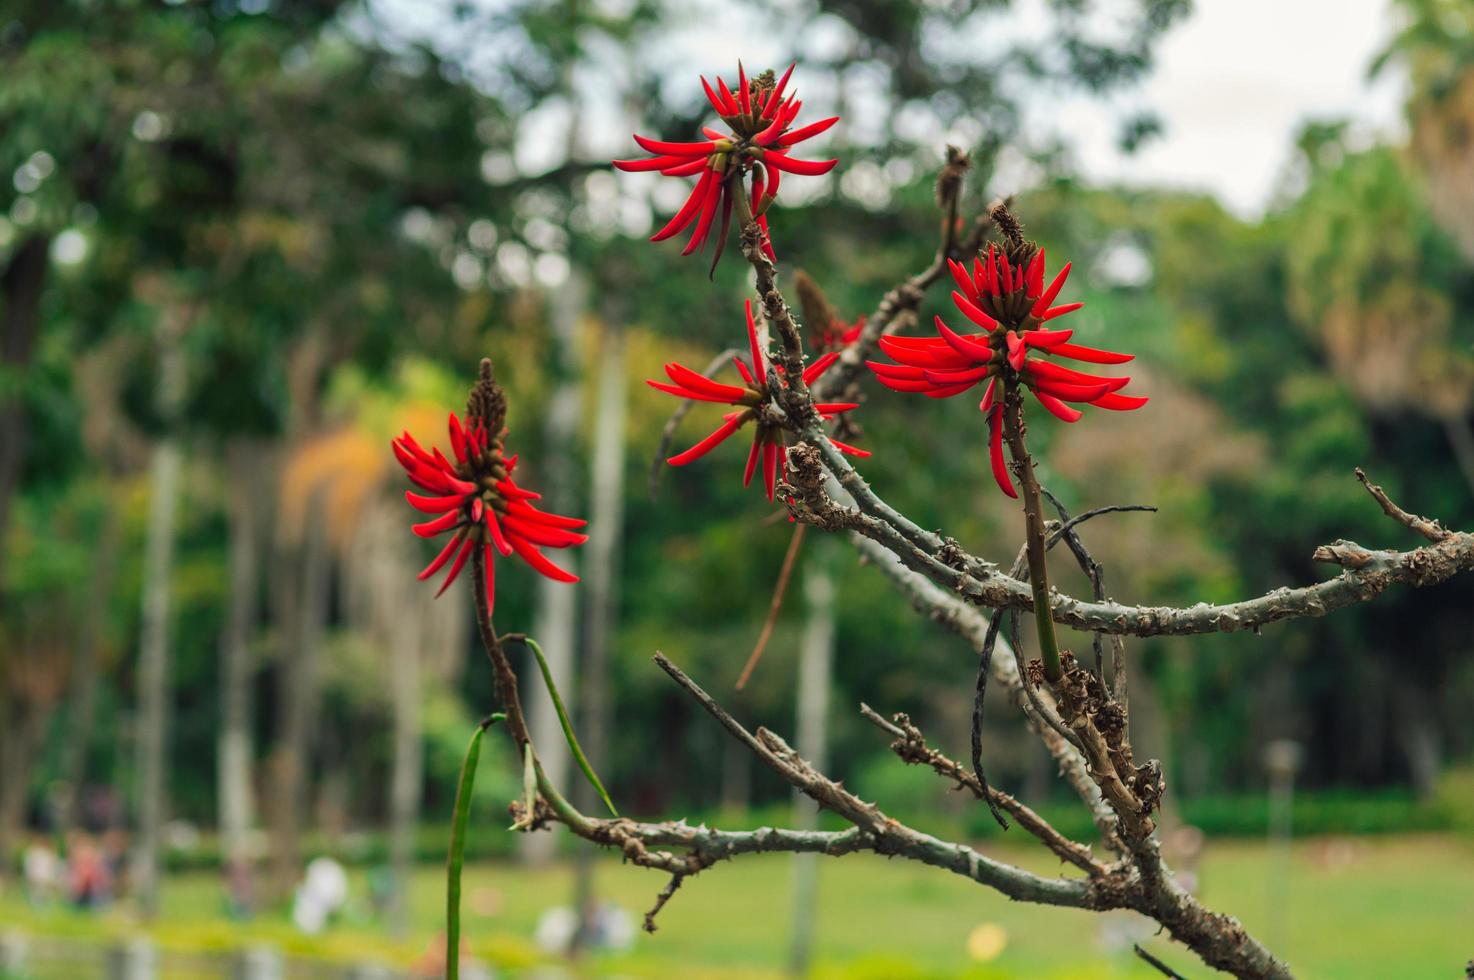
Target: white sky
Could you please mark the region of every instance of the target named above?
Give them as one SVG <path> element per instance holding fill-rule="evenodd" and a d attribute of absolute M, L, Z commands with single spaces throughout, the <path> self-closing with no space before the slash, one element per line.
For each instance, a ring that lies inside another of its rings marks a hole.
<path fill-rule="evenodd" d="M 1142 86 L 1102 100 L 1050 92 L 1025 107 L 1026 125 L 1056 129 L 1068 137 L 1078 169 L 1090 180 L 1204 189 L 1247 218 L 1262 212 L 1284 180 L 1298 126 L 1311 118 L 1351 118 L 1362 137 L 1400 132 L 1403 81 L 1395 70 L 1369 82 L 1366 68 L 1394 30 L 1391 0 L 1196 0 L 1193 12 L 1157 45 L 1155 69 Z M 794 45 L 775 23 L 719 0 L 694 0 L 664 27 L 659 44 L 667 85 L 693 85 L 695 73 L 728 70 L 741 56 L 750 64 L 776 64 Z M 550 105 L 534 117 L 525 117 L 515 152 L 516 164 L 531 171 L 553 165 L 566 144 L 567 106 Z M 617 101 L 587 107 L 580 125 L 587 153 L 632 153 Z M 434 35 L 443 10 L 422 0 L 372 0 L 384 19 L 410 32 Z M 1115 148 L 1122 118 L 1140 108 L 1157 112 L 1165 130 L 1129 157 Z M 844 41 L 845 30 L 821 22 L 802 41 L 810 57 Z M 1018 0 L 1014 22 L 1024 28 L 1042 23 L 1041 0 Z M 817 108 L 833 101 L 823 79 L 811 77 L 799 83 Z M 617 11 L 626 0 L 598 0 L 608 13 Z M 966 37 L 947 37 L 938 43 L 970 43 Z M 864 131 L 863 117 L 844 122 Z M 506 0 L 477 0 L 494 9 Z M 1112 0 L 1098 4 L 1108 17 Z M 1007 31 L 1007 20 L 992 29 Z"/>
<path fill-rule="evenodd" d="M 1075 100 L 1061 112 L 1062 128 L 1075 138 L 1077 161 L 1086 175 L 1098 179 L 1209 189 L 1237 212 L 1250 216 L 1263 209 L 1292 156 L 1292 142 L 1300 124 L 1310 118 L 1350 117 L 1367 133 L 1395 133 L 1401 131 L 1402 80 L 1393 70 L 1369 82 L 1366 69 L 1395 28 L 1388 0 L 1198 0 L 1190 18 L 1172 30 L 1158 46 L 1156 70 L 1130 101 L 1154 108 L 1165 122 L 1165 132 L 1128 158 L 1115 150 L 1116 114 L 1101 112 L 1099 103 Z"/>

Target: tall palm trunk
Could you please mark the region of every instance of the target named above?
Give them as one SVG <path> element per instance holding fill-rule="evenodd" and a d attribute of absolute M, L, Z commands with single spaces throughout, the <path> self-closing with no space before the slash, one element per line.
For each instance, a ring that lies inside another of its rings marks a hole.
<path fill-rule="evenodd" d="M 582 411 L 581 376 L 582 363 L 578 345 L 578 321 L 584 308 L 585 282 L 575 269 L 565 284 L 549 296 L 556 383 L 545 413 L 542 457 L 546 462 L 542 477 L 549 510 L 565 514 L 574 510 L 573 489 L 579 480 L 574 450 Z M 538 579 L 534 634 L 545 653 L 553 676 L 565 701 L 574 698 L 573 667 L 577 650 L 578 590 L 547 579 Z M 539 685 L 525 697 L 531 733 L 546 773 L 555 785 L 566 786 L 570 759 L 551 700 Z M 550 858 L 558 838 L 551 833 L 522 835 L 520 846 L 523 859 L 535 863 Z M 570 552 L 560 556 L 560 563 L 576 573 L 577 558 Z"/>
<path fill-rule="evenodd" d="M 594 770 L 601 771 L 608 756 L 609 722 L 609 656 L 617 619 L 619 554 L 623 528 L 626 445 L 626 348 L 623 330 L 618 324 L 606 324 L 598 364 L 598 388 L 591 481 L 590 539 L 586 546 L 584 659 L 580 677 L 580 736 Z M 579 847 L 574 902 L 583 922 L 579 935 L 588 935 L 595 903 L 593 887 L 594 847 Z M 575 795 L 581 810 L 593 812 L 602 805 L 586 782 L 577 783 Z"/>
<path fill-rule="evenodd" d="M 272 836 L 275 895 L 285 899 L 302 870 L 302 828 L 307 811 L 312 746 L 319 695 L 319 660 L 326 620 L 331 557 L 326 539 L 322 488 L 313 491 L 306 509 L 302 539 L 299 548 L 300 594 L 291 599 L 289 619 L 283 623 L 283 640 L 278 667 L 278 742 L 273 763 L 275 803 Z"/>
<path fill-rule="evenodd" d="M 804 573 L 805 622 L 800 648 L 796 728 L 799 754 L 822 772 L 827 762 L 827 723 L 835 633 L 835 587 L 830 566 L 833 551 L 830 540 L 814 541 Z M 790 919 L 792 926 L 789 953 L 789 971 L 794 976 L 807 975 L 811 959 L 817 915 L 817 854 L 796 854 L 793 858 L 793 909 Z M 812 801 L 795 791 L 793 825 L 800 830 L 817 827 L 818 810 Z"/>
<path fill-rule="evenodd" d="M 256 446 L 237 441 L 227 449 L 228 488 L 230 515 L 229 596 L 226 621 L 219 644 L 221 721 L 217 747 L 218 819 L 222 853 L 229 868 L 244 875 L 249 857 L 247 842 L 252 820 L 253 804 L 251 788 L 254 753 L 252 742 L 252 663 L 249 645 L 258 624 L 259 559 L 262 539 L 258 505 L 262 494 L 262 450 Z"/>
<path fill-rule="evenodd" d="M 411 600 L 400 604 L 382 628 L 389 641 L 390 670 L 392 687 L 393 747 L 389 792 L 390 858 L 394 889 L 390 913 L 390 929 L 398 938 L 408 934 L 410 922 L 410 879 L 413 871 L 416 830 L 422 798 L 424 760 L 422 709 L 422 686 L 423 624 L 427 617 L 427 600 L 412 578 L 415 557 L 404 538 L 397 508 L 386 513 L 380 524 L 388 547 L 381 552 L 381 575 L 388 579 L 386 593 L 411 596 Z"/>
<path fill-rule="evenodd" d="M 158 402 L 167 430 L 153 450 L 151 469 L 151 496 L 147 534 L 141 626 L 137 726 L 137 835 L 131 870 L 131 885 L 141 914 L 150 919 L 157 913 L 159 901 L 160 834 L 166 811 L 167 740 L 170 711 L 170 670 L 169 621 L 176 511 L 181 489 L 183 453 L 175 424 L 182 401 L 184 382 L 184 356 L 180 341 L 181 323 L 166 323 L 161 338 Z"/>
<path fill-rule="evenodd" d="M 121 538 L 117 509 L 109 503 L 104 512 L 93 561 L 93 573 L 89 590 L 92 598 L 83 612 L 72 678 L 71 706 L 69 712 L 68 737 L 63 741 L 60 767 L 69 795 L 60 817 L 64 832 L 82 821 L 83 813 L 83 790 L 87 776 L 87 758 L 95 726 L 101 674 L 100 655 L 104 640 L 108 598 L 111 594 L 118 561 Z"/>

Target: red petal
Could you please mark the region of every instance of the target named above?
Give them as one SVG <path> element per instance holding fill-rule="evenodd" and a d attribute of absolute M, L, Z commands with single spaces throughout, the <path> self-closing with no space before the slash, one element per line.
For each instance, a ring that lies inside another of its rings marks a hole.
<path fill-rule="evenodd" d="M 1040 296 L 1031 309 L 1032 315 L 1039 316 L 1046 311 L 1057 296 L 1065 282 L 1073 264 L 1067 262 L 1061 269 L 1047 290 Z"/>
<path fill-rule="evenodd" d="M 979 410 L 986 414 L 992 409 L 997 383 L 996 377 L 989 382 L 979 406 Z"/>
<path fill-rule="evenodd" d="M 753 371 L 755 383 L 765 383 L 767 374 L 766 363 L 759 341 L 757 328 L 753 313 L 751 299 L 745 301 L 745 308 L 746 324 L 749 337 Z"/>
<path fill-rule="evenodd" d="M 1074 311 L 1084 306 L 1082 302 L 1067 304 L 1046 310 L 1040 317 L 1041 321 L 1047 321 Z"/>
<path fill-rule="evenodd" d="M 780 153 L 769 152 L 763 158 L 764 162 L 774 169 L 798 175 L 809 176 L 819 176 L 827 173 L 838 163 L 837 159 L 825 161 L 816 161 L 795 159 Z"/>
<path fill-rule="evenodd" d="M 508 513 L 522 519 L 561 528 L 574 529 L 585 527 L 588 522 L 582 519 L 548 513 L 520 501 L 515 501 L 508 505 Z"/>
<path fill-rule="evenodd" d="M 1043 349 L 1051 349 L 1065 343 L 1071 338 L 1073 331 L 1069 329 L 1059 330 L 1036 329 L 1024 331 L 1022 335 L 1025 342 L 1030 346 Z"/>
<path fill-rule="evenodd" d="M 837 116 L 813 123 L 785 134 L 778 141 L 779 145 L 784 147 L 791 146 L 820 134 L 827 130 L 840 120 Z"/>
<path fill-rule="evenodd" d="M 806 384 L 812 384 L 814 380 L 821 376 L 839 357 L 838 352 L 828 352 L 811 363 L 803 372 L 803 377 Z"/>
<path fill-rule="evenodd" d="M 1090 403 L 1096 407 L 1116 411 L 1129 411 L 1137 409 L 1146 404 L 1149 399 L 1144 396 L 1131 396 L 1114 393 L 1107 393 Z"/>
<path fill-rule="evenodd" d="M 952 297 L 957 308 L 969 319 L 975 324 L 987 331 L 992 331 L 997 325 L 996 321 L 973 303 L 960 292 L 953 290 Z"/>
<path fill-rule="evenodd" d="M 677 234 L 690 224 L 705 198 L 710 184 L 716 177 L 715 171 L 708 168 L 704 171 L 684 204 L 665 226 L 651 236 L 651 241 L 662 241 Z"/>
<path fill-rule="evenodd" d="M 587 535 L 563 529 L 554 528 L 522 520 L 509 516 L 504 521 L 507 534 L 511 538 L 521 537 L 533 543 L 541 546 L 563 548 L 581 544 L 589 540 Z"/>
<path fill-rule="evenodd" d="M 772 118 L 782 101 L 783 93 L 797 63 L 792 63 L 785 72 L 766 101 L 763 114 L 764 118 Z"/>
<path fill-rule="evenodd" d="M 700 80 L 706 95 L 712 105 L 719 115 L 727 115 L 731 113 L 723 99 L 718 98 L 717 94 L 712 87 L 703 76 L 700 76 Z"/>
<path fill-rule="evenodd" d="M 501 554 L 509 556 L 512 552 L 512 547 L 495 513 L 491 513 L 485 523 L 493 543 Z"/>
<path fill-rule="evenodd" d="M 1061 344 L 1052 349 L 1049 353 L 1091 363 L 1110 364 L 1126 363 L 1134 359 L 1134 355 L 1114 352 L 1073 344 Z"/>
<path fill-rule="evenodd" d="M 691 254 L 703 246 L 710 229 L 725 181 L 716 175 L 714 171 L 710 171 L 714 177 L 708 183 L 701 209 L 700 217 L 688 243 L 681 253 L 683 256 Z"/>
<path fill-rule="evenodd" d="M 861 449 L 830 437 L 829 442 L 843 453 L 861 458 L 869 458 L 872 454 L 870 451 Z"/>
<path fill-rule="evenodd" d="M 1111 391 L 1111 384 L 1083 385 L 1045 381 L 1038 381 L 1030 384 L 1036 391 L 1045 393 L 1066 402 L 1090 403 Z"/>
<path fill-rule="evenodd" d="M 717 382 L 682 365 L 673 362 L 665 365 L 666 372 L 675 383 L 692 391 L 712 396 L 732 400 L 739 400 L 748 393 L 742 388 Z"/>
<path fill-rule="evenodd" d="M 436 598 L 443 594 L 450 585 L 454 582 L 464 565 L 472 550 L 474 542 L 468 537 L 463 543 L 445 579 L 436 594 Z"/>
<path fill-rule="evenodd" d="M 704 158 L 696 158 L 689 161 L 661 169 L 661 175 L 681 177 L 693 175 L 699 172 L 708 165 L 708 160 Z"/>
<path fill-rule="evenodd" d="M 1045 250 L 1040 248 L 1029 265 L 1026 280 L 1029 295 L 1038 296 L 1042 287 L 1045 263 Z"/>
<path fill-rule="evenodd" d="M 735 413 L 730 418 L 709 435 L 687 450 L 675 456 L 670 457 L 667 461 L 671 466 L 682 466 L 701 458 L 726 439 L 741 426 L 741 413 Z"/>
<path fill-rule="evenodd" d="M 687 163 L 689 158 L 683 155 L 679 156 L 666 154 L 652 157 L 641 160 L 616 160 L 612 161 L 613 166 L 625 172 L 644 172 L 662 170 L 679 164 L 683 165 Z M 704 161 L 705 156 L 696 158 L 700 161 Z"/>
<path fill-rule="evenodd" d="M 434 520 L 411 526 L 412 530 L 416 535 L 427 538 L 434 536 L 457 525 L 461 517 L 459 511 L 451 511 Z"/>
<path fill-rule="evenodd" d="M 647 380 L 647 384 L 656 389 L 676 396 L 693 400 L 721 404 L 732 404 L 731 399 L 724 397 L 715 397 L 696 392 L 690 391 L 684 388 L 652 380 Z"/>
<path fill-rule="evenodd" d="M 1031 391 L 1039 402 L 1050 412 L 1065 422 L 1074 422 L 1083 416 L 1083 412 L 1069 406 L 1053 396 L 1031 387 Z"/>
<path fill-rule="evenodd" d="M 1002 491 L 1010 497 L 1017 498 L 1007 467 L 1003 452 L 1002 429 L 1002 404 L 995 405 L 989 417 L 990 462 L 995 480 Z"/>
<path fill-rule="evenodd" d="M 944 342 L 959 354 L 976 362 L 989 362 L 994 353 L 989 343 L 955 333 L 945 323 L 940 316 L 935 316 L 934 324 Z"/>
<path fill-rule="evenodd" d="M 464 502 L 464 496 L 459 494 L 451 496 L 425 496 L 416 494 L 411 491 L 405 491 L 405 498 L 414 507 L 424 513 L 431 514 L 441 514 L 449 511 L 458 510 Z"/>
<path fill-rule="evenodd" d="M 417 578 L 422 582 L 432 576 L 448 561 L 452 553 L 462 542 L 464 531 L 459 531 L 451 537 L 436 558 L 418 574 Z"/>
<path fill-rule="evenodd" d="M 565 583 L 575 583 L 579 581 L 579 577 L 554 564 L 532 545 L 518 538 L 512 538 L 512 545 L 517 554 L 535 570 L 547 577 Z"/>
<path fill-rule="evenodd" d="M 762 448 L 762 444 L 755 435 L 745 466 L 743 477 L 743 487 L 749 486 L 755 470 Z"/>
<path fill-rule="evenodd" d="M 683 157 L 700 156 L 708 155 L 716 150 L 716 142 L 712 140 L 693 142 L 672 142 L 653 140 L 637 135 L 633 137 L 637 144 L 650 153 Z"/>
<path fill-rule="evenodd" d="M 770 503 L 774 501 L 775 492 L 778 446 L 769 442 L 763 448 L 763 477 L 766 489 L 767 498 Z"/>

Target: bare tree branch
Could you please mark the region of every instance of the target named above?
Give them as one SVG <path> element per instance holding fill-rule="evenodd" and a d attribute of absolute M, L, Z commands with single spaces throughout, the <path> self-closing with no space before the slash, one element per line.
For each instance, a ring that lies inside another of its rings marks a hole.
<path fill-rule="evenodd" d="M 921 732 L 904 713 L 895 714 L 889 721 L 862 703 L 860 712 L 868 720 L 895 738 L 891 748 L 904 762 L 928 766 L 940 775 L 955 782 L 981 800 L 991 798 L 996 805 L 1012 814 L 1020 825 L 1059 857 L 1091 875 L 1103 875 L 1108 869 L 1093 857 L 1088 846 L 1074 841 L 1064 836 L 1034 811 L 1011 795 L 985 784 L 963 766 L 927 744 Z"/>

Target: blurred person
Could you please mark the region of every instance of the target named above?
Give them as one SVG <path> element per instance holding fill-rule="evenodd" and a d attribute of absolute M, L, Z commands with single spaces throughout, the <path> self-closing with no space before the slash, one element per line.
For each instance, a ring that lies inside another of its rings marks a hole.
<path fill-rule="evenodd" d="M 74 832 L 68 840 L 67 872 L 67 897 L 76 908 L 101 908 L 111 899 L 114 876 L 106 855 L 92 835 L 82 832 Z"/>
<path fill-rule="evenodd" d="M 34 907 L 49 905 L 57 896 L 63 873 L 63 864 L 46 834 L 38 832 L 31 836 L 22 854 L 23 881 L 27 902 Z"/>
<path fill-rule="evenodd" d="M 250 859 L 235 858 L 222 861 L 222 872 L 226 903 L 226 914 L 230 919 L 240 921 L 249 919 L 254 915 L 255 902 L 254 881 Z"/>
<path fill-rule="evenodd" d="M 332 918 L 342 911 L 348 901 L 349 887 L 347 874 L 341 863 L 330 857 L 323 856 L 313 859 L 307 866 L 304 877 L 295 894 L 292 915 L 293 921 L 302 932 L 309 935 L 316 935 L 322 932 Z"/>

